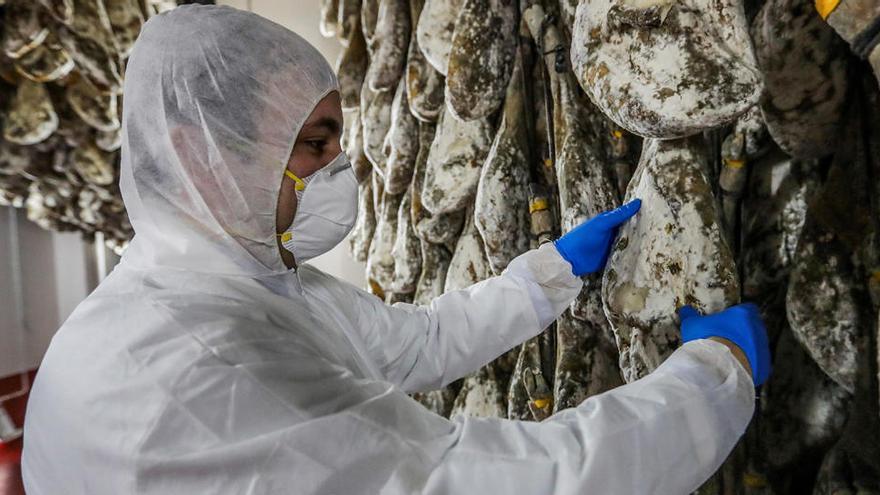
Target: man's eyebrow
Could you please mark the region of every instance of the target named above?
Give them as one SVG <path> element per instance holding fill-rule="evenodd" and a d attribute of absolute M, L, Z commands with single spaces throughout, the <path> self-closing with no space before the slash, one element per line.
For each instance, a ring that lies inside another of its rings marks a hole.
<path fill-rule="evenodd" d="M 330 117 L 323 117 L 318 119 L 313 122 L 307 123 L 304 127 L 304 129 L 313 130 L 317 128 L 325 128 L 331 132 L 336 133 L 340 132 L 341 128 L 341 124 L 337 119 Z"/>

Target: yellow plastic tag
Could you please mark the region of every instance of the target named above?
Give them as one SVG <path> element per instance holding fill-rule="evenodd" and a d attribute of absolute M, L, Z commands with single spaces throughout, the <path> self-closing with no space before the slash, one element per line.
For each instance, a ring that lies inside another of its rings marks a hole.
<path fill-rule="evenodd" d="M 536 211 L 546 210 L 548 207 L 547 201 L 543 198 L 539 198 L 530 203 L 529 208 L 529 213 L 533 213 Z"/>
<path fill-rule="evenodd" d="M 536 399 L 531 402 L 533 403 L 536 408 L 542 409 L 546 408 L 550 403 L 549 399 Z"/>
<path fill-rule="evenodd" d="M 733 169 L 741 169 L 745 164 L 745 160 L 726 159 L 725 161 L 725 165 Z"/>
<path fill-rule="evenodd" d="M 544 161 L 544 166 L 550 168 L 553 166 L 553 160 L 550 158 L 545 158 Z"/>
<path fill-rule="evenodd" d="M 823 20 L 827 18 L 836 8 L 839 4 L 841 0 L 815 0 L 815 5 L 816 9 Z"/>
<path fill-rule="evenodd" d="M 282 242 L 286 242 L 288 241 L 292 238 L 292 234 L 289 232 L 285 232 L 281 234 L 276 234 L 277 237 L 280 237 Z"/>
<path fill-rule="evenodd" d="M 764 488 L 768 486 L 768 482 L 764 476 L 759 474 L 746 472 L 743 476 L 743 481 L 746 487 L 751 488 Z"/>
<path fill-rule="evenodd" d="M 289 170 L 285 170 L 285 175 L 295 181 L 295 190 L 300 191 L 304 189 L 305 185 L 305 183 L 299 178 Z"/>
<path fill-rule="evenodd" d="M 616 129 L 612 131 L 612 135 L 617 139 L 621 139 L 623 137 L 623 133 L 619 130 Z"/>

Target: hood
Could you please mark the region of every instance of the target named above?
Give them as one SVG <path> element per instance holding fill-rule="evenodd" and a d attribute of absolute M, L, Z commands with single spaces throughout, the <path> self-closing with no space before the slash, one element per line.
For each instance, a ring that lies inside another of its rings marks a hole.
<path fill-rule="evenodd" d="M 299 35 L 261 16 L 229 7 L 193 4 L 182 6 L 151 18 L 144 26 L 130 56 L 125 73 L 120 188 L 135 235 L 123 259 L 139 268 L 164 267 L 227 275 L 260 276 L 288 272 L 279 254 L 275 234 L 276 205 L 286 164 L 301 126 L 321 99 L 339 86 L 336 75 L 324 57 Z"/>

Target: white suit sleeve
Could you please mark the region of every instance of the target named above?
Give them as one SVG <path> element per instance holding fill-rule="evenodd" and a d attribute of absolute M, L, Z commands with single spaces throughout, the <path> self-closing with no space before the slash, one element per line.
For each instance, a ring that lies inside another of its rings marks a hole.
<path fill-rule="evenodd" d="M 754 409 L 754 389 L 750 376 L 724 345 L 708 340 L 687 343 L 651 374 L 640 380 L 593 397 L 540 423 L 468 418 L 458 420 L 459 436 L 429 480 L 427 493 L 528 493 L 561 494 L 587 493 L 672 495 L 691 493 L 720 466 L 746 429 Z"/>
<path fill-rule="evenodd" d="M 650 376 L 588 399 L 576 407 L 560 412 L 539 423 L 493 418 L 456 417 L 450 421 L 432 413 L 394 387 L 381 388 L 377 382 L 353 382 L 330 387 L 334 390 L 347 389 L 349 395 L 364 394 L 365 400 L 323 419 L 310 428 L 285 429 L 285 447 L 276 450 L 302 452 L 302 462 L 311 469 L 298 486 L 303 493 L 453 494 L 460 493 L 567 495 L 594 493 L 622 495 L 674 495 L 690 493 L 716 471 L 744 432 L 754 408 L 754 390 L 750 377 L 724 345 L 707 340 L 686 343 Z"/>
<path fill-rule="evenodd" d="M 514 259 L 500 276 L 490 278 L 465 289 L 447 292 L 436 298 L 427 307 L 401 303 L 390 306 L 373 296 L 362 292 L 357 293 L 358 318 L 357 329 L 386 378 L 408 393 L 438 389 L 474 371 L 517 345 L 538 334 L 560 315 L 580 291 L 583 281 L 572 273 L 570 265 L 550 243 Z"/>
<path fill-rule="evenodd" d="M 233 366 L 221 365 L 185 378 L 200 383 L 224 370 L 236 385 L 194 408 L 181 404 L 187 414 L 173 413 L 137 459 L 137 492 L 148 494 L 189 493 L 256 493 L 361 494 L 365 493 L 446 495 L 463 493 L 541 495 L 609 494 L 620 495 L 677 495 L 691 493 L 719 467 L 747 427 L 754 405 L 752 380 L 724 345 L 710 341 L 695 341 L 684 345 L 649 377 L 594 397 L 538 423 L 494 418 L 457 417 L 451 421 L 431 412 L 388 382 L 358 378 L 347 370 L 304 355 L 300 346 L 273 340 L 271 355 Z M 225 406 L 219 424 L 216 403 Z M 227 379 L 208 383 L 227 385 Z"/>

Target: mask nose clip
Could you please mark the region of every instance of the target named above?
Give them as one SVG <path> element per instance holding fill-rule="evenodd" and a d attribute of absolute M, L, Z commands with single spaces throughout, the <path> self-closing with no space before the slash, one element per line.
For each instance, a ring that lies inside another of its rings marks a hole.
<path fill-rule="evenodd" d="M 347 169 L 352 167 L 351 163 L 349 161 L 345 161 L 345 162 L 336 166 L 328 171 L 328 175 L 332 176 L 336 174 L 344 171 Z"/>

